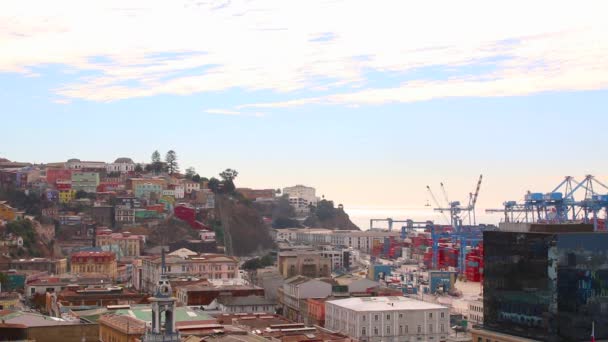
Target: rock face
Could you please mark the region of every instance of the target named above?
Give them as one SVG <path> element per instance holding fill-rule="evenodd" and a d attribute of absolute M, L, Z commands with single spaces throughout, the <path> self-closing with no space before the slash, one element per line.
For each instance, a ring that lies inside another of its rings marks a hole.
<path fill-rule="evenodd" d="M 257 254 L 274 247 L 274 245 L 268 229 L 264 224 L 261 216 L 255 208 L 222 195 L 216 196 L 216 216 L 220 219 L 224 235 L 224 242 L 226 250 L 226 254 L 240 256 Z"/>
<path fill-rule="evenodd" d="M 333 216 L 325 217 L 322 219 L 318 217 L 318 215 L 313 214 L 306 219 L 303 224 L 308 227 L 315 228 L 326 228 L 340 230 L 360 230 L 360 228 L 353 223 L 350 219 L 347 213 L 340 209 L 335 209 Z"/>

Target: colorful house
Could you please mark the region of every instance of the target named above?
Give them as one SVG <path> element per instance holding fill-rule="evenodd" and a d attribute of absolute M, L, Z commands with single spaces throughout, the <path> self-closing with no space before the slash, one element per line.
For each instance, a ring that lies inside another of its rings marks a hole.
<path fill-rule="evenodd" d="M 134 188 L 133 189 L 134 193 L 137 198 L 145 198 L 149 199 L 151 194 L 154 193 L 158 196 L 157 198 L 161 196 L 162 191 L 162 187 L 160 184 L 151 182 L 147 182 L 143 183 L 138 183 L 134 184 Z"/>
<path fill-rule="evenodd" d="M 62 203 L 68 203 L 74 199 L 75 199 L 76 195 L 76 191 L 72 189 L 68 189 L 70 190 L 60 190 L 59 193 L 59 202 Z"/>
<path fill-rule="evenodd" d="M 72 189 L 76 191 L 81 190 L 90 193 L 95 193 L 100 182 L 99 173 L 95 172 L 73 172 L 71 177 L 72 185 Z"/>
<path fill-rule="evenodd" d="M 8 221 L 12 221 L 16 219 L 17 215 L 17 210 L 9 205 L 8 203 L 4 201 L 0 201 L 0 220 Z"/>

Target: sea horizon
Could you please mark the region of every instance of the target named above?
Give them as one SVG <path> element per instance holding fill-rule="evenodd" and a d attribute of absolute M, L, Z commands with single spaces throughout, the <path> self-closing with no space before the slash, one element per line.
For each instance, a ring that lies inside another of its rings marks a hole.
<path fill-rule="evenodd" d="M 391 218 L 395 220 L 403 220 L 410 219 L 416 221 L 432 221 L 437 224 L 449 224 L 449 212 L 442 213 L 434 210 L 432 207 L 410 207 L 404 206 L 400 207 L 380 206 L 353 206 L 344 208 L 345 212 L 349 215 L 351 221 L 362 230 L 368 230 L 370 225 L 370 219 L 378 219 Z M 502 217 L 500 213 L 492 214 L 485 213 L 485 209 L 479 208 L 475 213 L 477 224 L 498 224 Z M 386 222 L 375 222 L 373 227 L 387 228 L 388 226 Z M 468 224 L 469 221 L 465 213 L 462 217 L 466 218 L 463 223 Z M 404 224 L 399 223 L 395 223 L 394 228 L 400 227 Z"/>

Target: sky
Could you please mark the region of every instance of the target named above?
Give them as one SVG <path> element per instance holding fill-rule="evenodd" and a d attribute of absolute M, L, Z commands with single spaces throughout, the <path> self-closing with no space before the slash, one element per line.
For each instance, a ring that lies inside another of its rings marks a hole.
<path fill-rule="evenodd" d="M 351 208 L 419 208 L 430 199 L 425 186 L 430 185 L 443 203 L 439 183 L 444 181 L 450 200 L 467 201 L 481 173 L 484 177 L 478 204 L 482 208 L 500 207 L 504 200 L 521 200 L 526 190 L 548 192 L 567 175 L 581 178 L 590 173 L 606 183 L 608 160 L 602 156 L 608 130 L 608 3 L 604 1 L 363 1 L 351 0 L 263 1 L 152 1 L 7 1 L 0 2 L 0 157 L 18 161 L 53 162 L 72 159 L 112 161 L 121 156 L 147 163 L 153 151 L 176 150 L 182 169 L 192 166 L 203 176 L 212 177 L 227 167 L 239 170 L 237 186 L 274 189 L 299 183 L 316 187 L 319 194 Z"/>

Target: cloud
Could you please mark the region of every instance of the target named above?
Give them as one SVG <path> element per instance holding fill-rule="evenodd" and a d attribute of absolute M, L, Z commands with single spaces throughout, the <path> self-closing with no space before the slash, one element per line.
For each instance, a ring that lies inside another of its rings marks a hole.
<path fill-rule="evenodd" d="M 52 101 L 53 103 L 65 105 L 66 104 L 70 104 L 71 102 L 71 100 L 65 99 L 56 99 Z"/>
<path fill-rule="evenodd" d="M 231 110 L 223 109 L 208 109 L 204 112 L 211 114 L 225 115 L 232 116 L 244 116 L 261 117 L 265 116 L 265 113 L 261 112 L 247 112 Z"/>
<path fill-rule="evenodd" d="M 280 108 L 318 103 L 359 105 L 417 101 L 457 96 L 508 96 L 546 91 L 599 89 L 606 88 L 608 44 L 608 24 L 604 17 L 608 4 L 604 1 L 516 1 L 494 3 L 478 0 L 453 2 L 437 1 L 409 2 L 398 0 L 383 2 L 381 6 L 363 0 L 286 2 L 282 0 L 236 1 L 131 1 L 77 2 L 66 0 L 47 2 L 14 0 L 0 3 L 0 72 L 15 72 L 33 76 L 36 67 L 44 65 L 64 65 L 68 71 L 83 71 L 87 75 L 56 87 L 53 92 L 66 99 L 82 99 L 92 101 L 112 101 L 165 94 L 183 95 L 222 92 L 230 89 L 269 90 L 291 100 L 263 103 L 242 104 L 241 108 Z M 426 67 L 437 67 L 456 71 L 463 75 L 441 79 L 420 75 L 414 80 L 406 79 L 408 73 Z M 403 79 L 400 85 L 382 88 L 370 84 L 368 72 L 397 75 Z M 496 68 L 479 73 L 476 68 L 489 62 Z M 306 97 L 308 90 L 323 94 Z"/>

